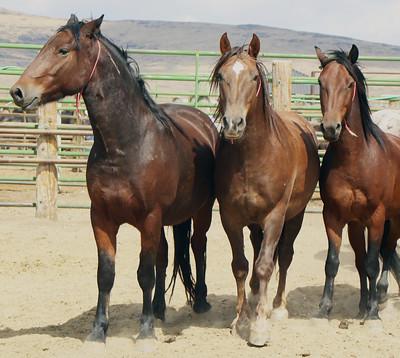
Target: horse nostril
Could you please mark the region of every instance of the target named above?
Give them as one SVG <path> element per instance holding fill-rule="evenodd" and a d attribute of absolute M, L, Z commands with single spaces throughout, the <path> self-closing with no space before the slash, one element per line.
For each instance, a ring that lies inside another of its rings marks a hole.
<path fill-rule="evenodd" d="M 226 128 L 228 125 L 228 123 L 225 115 L 222 119 L 223 123 L 223 124 Z"/>
<path fill-rule="evenodd" d="M 24 96 L 23 97 L 23 93 L 21 89 L 17 87 L 10 90 L 10 93 L 13 99 L 18 102 L 22 101 Z"/>
<path fill-rule="evenodd" d="M 243 118 L 242 117 L 239 119 L 238 126 L 241 126 L 244 122 Z"/>
<path fill-rule="evenodd" d="M 341 128 L 341 124 L 339 122 L 336 126 L 336 130 L 340 129 Z"/>
<path fill-rule="evenodd" d="M 321 132 L 324 132 L 325 130 L 324 125 L 322 122 L 320 125 Z"/>

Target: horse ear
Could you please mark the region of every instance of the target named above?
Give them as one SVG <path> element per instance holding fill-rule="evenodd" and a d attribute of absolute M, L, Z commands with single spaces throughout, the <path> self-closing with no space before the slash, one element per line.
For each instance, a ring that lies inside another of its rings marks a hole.
<path fill-rule="evenodd" d="M 327 60 L 328 60 L 328 56 L 323 52 L 322 51 L 319 47 L 315 46 L 314 46 L 316 54 L 317 54 L 317 58 L 318 58 L 320 62 L 322 67 L 325 65 Z"/>
<path fill-rule="evenodd" d="M 258 55 L 260 50 L 260 41 L 258 36 L 254 33 L 253 34 L 252 39 L 249 45 L 248 52 L 249 55 L 254 58 L 257 58 Z"/>
<path fill-rule="evenodd" d="M 359 54 L 359 51 L 356 45 L 354 44 L 353 44 L 348 56 L 348 57 L 352 64 L 355 64 L 357 62 Z"/>
<path fill-rule="evenodd" d="M 84 24 L 82 28 L 82 32 L 89 36 L 100 33 L 100 27 L 102 23 L 104 16 L 105 15 L 101 15 L 100 17 L 96 19 L 91 21 Z"/>
<path fill-rule="evenodd" d="M 220 50 L 222 55 L 231 50 L 231 47 L 230 42 L 228 38 L 227 32 L 226 32 L 221 36 L 220 41 Z"/>
<path fill-rule="evenodd" d="M 67 25 L 71 25 L 79 22 L 79 21 L 76 15 L 75 14 L 71 14 L 71 15 L 68 21 L 67 20 Z"/>

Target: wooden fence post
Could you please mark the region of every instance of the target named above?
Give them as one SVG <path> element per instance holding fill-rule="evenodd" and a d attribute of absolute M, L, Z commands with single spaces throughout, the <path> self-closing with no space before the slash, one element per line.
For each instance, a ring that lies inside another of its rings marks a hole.
<path fill-rule="evenodd" d="M 286 111 L 291 109 L 291 103 L 292 85 L 291 80 L 292 70 L 292 66 L 291 62 L 287 61 L 273 61 L 272 66 L 272 100 L 273 108 L 277 111 Z"/>
<path fill-rule="evenodd" d="M 36 217 L 57 220 L 57 200 L 58 182 L 56 165 L 47 163 L 39 163 L 37 167 L 36 180 Z M 37 139 L 37 159 L 57 159 L 58 146 L 57 141 L 57 136 L 53 134 L 40 134 Z M 38 129 L 57 129 L 57 102 L 52 102 L 38 108 Z"/>

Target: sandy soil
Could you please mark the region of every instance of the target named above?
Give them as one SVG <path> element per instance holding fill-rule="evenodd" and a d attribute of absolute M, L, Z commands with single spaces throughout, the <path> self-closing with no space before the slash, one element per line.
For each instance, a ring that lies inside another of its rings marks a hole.
<path fill-rule="evenodd" d="M 141 292 L 136 279 L 139 250 L 138 232 L 130 226 L 122 226 L 119 234 L 116 279 L 111 299 L 109 336 L 106 345 L 83 343 L 92 325 L 97 297 L 96 277 L 97 255 L 89 220 L 89 210 L 60 209 L 58 222 L 35 219 L 33 209 L 1 208 L 0 241 L 0 282 L 2 289 L 0 296 L 0 357 L 134 357 L 142 355 L 140 346 L 135 341 L 141 309 Z M 307 214 L 301 231 L 296 243 L 294 260 L 289 272 L 287 291 L 289 319 L 283 322 L 273 323 L 271 344 L 263 348 L 253 348 L 230 334 L 229 326 L 235 315 L 235 284 L 230 267 L 231 255 L 229 245 L 220 223 L 219 215 L 216 211 L 209 235 L 207 278 L 211 311 L 202 315 L 195 315 L 185 301 L 182 285 L 178 285 L 174 296 L 168 306 L 166 323 L 157 322 L 156 334 L 159 339 L 154 351 L 145 355 L 149 357 L 188 357 L 192 356 L 207 357 L 272 356 L 299 357 L 398 357 L 400 350 L 400 300 L 394 279 L 390 278 L 390 299 L 381 313 L 382 321 L 374 325 L 362 325 L 356 318 L 359 294 L 357 273 L 353 264 L 354 256 L 346 238 L 343 242 L 340 269 L 336 280 L 335 301 L 330 320 L 317 320 L 312 318 L 317 309 L 324 282 L 324 264 L 327 243 L 320 214 Z M 270 299 L 275 293 L 277 280 L 274 274 L 270 287 Z M 246 240 L 247 258 L 252 259 L 250 241 Z M 348 329 L 338 328 L 342 320 L 348 320 Z M 0 191 L 0 196 L 10 198 L 13 194 Z M 85 192 L 75 196 L 86 202 Z"/>

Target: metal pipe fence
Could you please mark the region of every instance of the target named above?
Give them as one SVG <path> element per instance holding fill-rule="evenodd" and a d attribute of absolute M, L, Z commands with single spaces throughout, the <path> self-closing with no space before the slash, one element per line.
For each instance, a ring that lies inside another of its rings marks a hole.
<path fill-rule="evenodd" d="M 92 142 L 92 134 L 91 127 L 87 124 L 77 123 L 75 99 L 69 98 L 63 99 L 58 102 L 54 116 L 58 116 L 63 119 L 51 128 L 44 128 L 39 125 L 38 113 L 13 113 L 17 109 L 8 93 L 9 87 L 0 83 L 0 168 L 27 168 L 34 169 L 39 165 L 57 165 L 57 168 L 79 170 L 85 165 Z M 188 104 L 212 114 L 216 105 L 217 94 L 210 93 L 208 84 L 210 79 L 209 74 L 201 73 L 201 67 L 203 59 L 207 58 L 216 60 L 220 56 L 219 52 L 209 51 L 188 51 L 133 49 L 129 49 L 128 54 L 133 56 L 137 55 L 154 56 L 175 56 L 193 59 L 194 70 L 190 73 L 160 73 L 146 72 L 141 75 L 145 81 L 173 84 L 174 89 L 170 90 L 160 89 L 152 87 L 150 93 L 158 101 L 184 98 Z M 293 110 L 298 112 L 314 123 L 321 117 L 319 101 L 319 94 L 312 94 L 312 87 L 319 84 L 314 72 L 309 76 L 290 76 L 291 85 L 305 85 L 310 86 L 310 93 L 291 93 L 289 107 Z M 370 86 L 386 88 L 390 91 L 395 88 L 400 87 L 400 73 L 393 72 L 384 77 L 380 72 L 376 75 L 368 74 L 366 83 Z M 37 141 L 38 137 L 52 137 L 57 139 L 58 145 L 53 158 L 39 158 L 37 154 Z M 304 54 L 262 53 L 258 57 L 265 61 L 278 60 L 294 61 L 303 60 L 316 60 L 315 55 Z M 372 110 L 377 110 L 400 103 L 400 94 L 388 93 L 371 97 Z M 18 177 L 17 175 L 0 175 L 0 185 L 37 185 L 36 175 Z M 68 177 L 64 174 L 57 178 L 58 186 L 85 186 L 85 178 L 81 176 Z M 36 44 L 0 43 L 0 49 L 23 50 L 32 50 L 33 55 L 43 46 Z M 400 63 L 400 57 L 376 56 L 360 56 L 360 62 L 379 62 Z M 0 67 L 0 76 L 18 76 L 23 72 L 23 68 L 15 66 Z M 177 89 L 179 83 L 190 85 L 190 89 L 184 90 Z M 35 207 L 37 203 L 13 203 L 17 205 Z M 0 202 L 0 206 L 12 206 L 11 202 Z M 274 80 L 269 73 L 267 81 L 271 84 Z M 12 117 L 12 122 L 1 121 L 7 117 Z M 63 204 L 62 207 L 74 207 L 74 204 Z M 62 120 L 75 122 L 75 124 L 62 123 Z M 84 111 L 85 107 L 82 101 L 80 109 Z M 84 123 L 88 123 L 88 118 L 83 116 Z M 79 204 L 75 206 L 81 208 L 88 206 Z M 323 157 L 323 149 L 318 153 Z"/>

